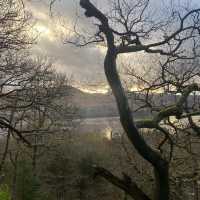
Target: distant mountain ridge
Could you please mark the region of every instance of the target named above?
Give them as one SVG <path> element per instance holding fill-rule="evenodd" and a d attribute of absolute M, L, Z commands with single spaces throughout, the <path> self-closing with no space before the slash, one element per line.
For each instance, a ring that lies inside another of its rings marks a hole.
<path fill-rule="evenodd" d="M 108 94 L 94 93 L 92 94 L 83 92 L 77 88 L 71 87 L 69 91 L 70 93 L 71 94 L 67 97 L 69 101 L 73 103 L 73 105 L 77 106 L 79 108 L 80 116 L 84 118 L 92 118 L 101 117 L 114 116 L 118 116 L 118 113 L 116 105 L 114 98 L 112 94 Z"/>
<path fill-rule="evenodd" d="M 104 94 L 98 93 L 89 94 L 91 93 L 86 93 L 76 88 L 72 87 L 68 88 L 68 90 L 70 93 L 67 98 L 72 104 L 79 108 L 79 113 L 82 118 L 88 118 L 109 117 L 113 117 L 118 116 L 118 112 L 115 100 L 112 94 L 108 93 Z M 164 106 L 172 104 L 176 101 L 178 100 L 179 96 L 171 94 L 154 94 L 151 98 L 153 99 L 152 100 L 156 106 Z M 140 93 L 134 92 L 127 92 L 127 94 L 129 102 L 130 107 L 134 110 L 141 104 L 136 104 L 134 100 L 136 96 L 137 97 L 144 98 L 144 95 Z M 148 109 L 144 109 L 136 113 L 136 117 L 149 115 L 147 114 L 149 113 Z M 189 104 L 193 99 L 192 97 L 189 97 L 188 102 L 189 100 Z"/>

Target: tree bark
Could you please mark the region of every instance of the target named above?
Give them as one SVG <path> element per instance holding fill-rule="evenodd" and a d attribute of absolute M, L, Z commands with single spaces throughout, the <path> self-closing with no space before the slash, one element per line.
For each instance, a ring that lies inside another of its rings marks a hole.
<path fill-rule="evenodd" d="M 133 120 L 132 112 L 131 111 L 120 79 L 117 70 L 116 62 L 117 58 L 117 49 L 114 43 L 114 36 L 112 30 L 109 26 L 107 17 L 100 11 L 88 0 L 81 0 L 80 3 L 81 7 L 87 11 L 85 13 L 86 17 L 94 17 L 100 21 L 102 25 L 99 25 L 100 32 L 104 33 L 107 41 L 107 51 L 106 56 L 104 62 L 104 68 L 106 77 L 114 95 L 116 100 L 122 126 L 128 137 L 131 142 L 139 154 L 146 160 L 152 164 L 155 170 L 156 174 L 155 178 L 157 183 L 156 193 L 156 200 L 169 200 L 169 183 L 168 166 L 168 162 L 162 158 L 160 154 L 152 149 L 146 142 L 140 134 Z"/>
<path fill-rule="evenodd" d="M 95 167 L 95 176 L 100 176 L 104 178 L 111 183 L 124 191 L 125 191 L 126 196 L 127 194 L 129 195 L 135 200 L 151 200 L 137 185 L 129 176 L 129 180 L 121 179 L 114 175 L 112 173 L 105 169 L 101 167 Z"/>

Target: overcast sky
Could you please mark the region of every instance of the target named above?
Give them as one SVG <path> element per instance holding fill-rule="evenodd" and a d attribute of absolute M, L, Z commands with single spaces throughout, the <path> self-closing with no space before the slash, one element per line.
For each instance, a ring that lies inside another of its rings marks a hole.
<path fill-rule="evenodd" d="M 53 9 L 53 13 L 54 17 L 50 17 L 49 8 L 49 0 L 32 0 L 28 0 L 27 7 L 32 13 L 35 20 L 35 27 L 34 31 L 39 33 L 38 43 L 34 46 L 33 50 L 36 54 L 40 55 L 44 55 L 48 56 L 52 58 L 56 64 L 57 70 L 65 73 L 69 76 L 72 76 L 74 80 L 78 83 L 96 83 L 105 82 L 105 78 L 103 70 L 103 59 L 105 51 L 96 47 L 91 47 L 77 48 L 72 45 L 63 43 L 66 35 L 70 35 L 74 25 L 77 14 L 81 15 L 83 11 L 80 9 L 78 0 L 58 0 L 54 5 Z M 98 2 L 98 6 L 105 8 L 107 4 L 105 2 L 109 0 L 95 0 L 92 2 Z M 181 4 L 185 4 L 186 0 L 175 0 Z M 199 0 L 193 0 L 193 4 L 194 3 L 200 6 Z M 87 19 L 81 23 L 89 24 L 88 19 Z M 155 2 L 162 2 L 157 0 L 152 0 Z M 173 0 L 168 0 L 173 2 Z"/>
<path fill-rule="evenodd" d="M 33 50 L 35 54 L 41 55 L 45 55 L 52 58 L 56 64 L 57 70 L 65 73 L 69 76 L 72 76 L 75 81 L 79 83 L 84 83 L 105 82 L 105 78 L 103 72 L 103 58 L 104 52 L 96 47 L 90 47 L 78 48 L 73 45 L 69 44 L 64 44 L 63 41 L 65 41 L 65 36 L 71 34 L 76 17 L 77 11 L 80 15 L 81 12 L 78 5 L 78 1 L 70 0 L 66 0 L 62 2 L 58 1 L 58 3 L 54 5 L 53 14 L 53 18 L 50 16 L 48 3 L 43 1 L 42 3 L 38 1 L 32 1 L 28 5 L 28 7 L 31 11 L 35 20 L 35 26 L 34 30 L 37 35 L 39 32 L 38 44 L 34 46 Z"/>

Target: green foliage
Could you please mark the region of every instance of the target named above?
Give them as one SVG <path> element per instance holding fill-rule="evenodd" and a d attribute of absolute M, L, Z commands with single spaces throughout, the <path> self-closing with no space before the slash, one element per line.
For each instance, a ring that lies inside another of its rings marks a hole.
<path fill-rule="evenodd" d="M 93 168 L 92 166 L 96 164 L 95 163 L 94 159 L 91 154 L 87 154 L 89 155 L 85 155 L 85 157 L 81 158 L 79 162 L 79 169 L 81 174 L 84 175 L 88 175 L 92 177 L 94 173 Z"/>
<path fill-rule="evenodd" d="M 37 200 L 41 199 L 39 191 L 40 187 L 40 183 L 38 178 L 36 177 L 38 176 L 34 176 L 32 171 L 32 167 L 29 162 L 24 161 L 20 161 L 19 164 L 19 168 L 17 176 L 17 195 L 20 200 Z"/>
<path fill-rule="evenodd" d="M 0 200 L 11 200 L 11 194 L 8 186 L 6 185 L 2 185 L 0 188 Z"/>

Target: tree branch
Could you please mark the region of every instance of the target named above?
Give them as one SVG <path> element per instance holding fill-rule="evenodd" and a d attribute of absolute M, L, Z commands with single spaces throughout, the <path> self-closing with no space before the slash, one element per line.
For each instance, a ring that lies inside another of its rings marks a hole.
<path fill-rule="evenodd" d="M 94 167 L 95 172 L 94 176 L 100 176 L 104 178 L 111 183 L 119 188 L 120 188 L 132 197 L 133 197 L 134 200 L 150 200 L 150 199 L 137 185 L 131 178 L 126 175 L 124 175 L 124 179 L 121 179 L 114 175 L 109 171 L 104 168 L 100 167 Z"/>
<path fill-rule="evenodd" d="M 104 68 L 107 79 L 115 97 L 117 104 L 120 116 L 120 120 L 123 127 L 129 139 L 140 155 L 154 166 L 157 172 L 158 176 L 157 176 L 159 185 L 157 189 L 158 195 L 157 195 L 159 200 L 168 200 L 169 194 L 168 166 L 168 162 L 162 158 L 160 154 L 154 150 L 148 145 L 140 134 L 134 123 L 132 116 L 132 113 L 129 107 L 127 99 L 123 88 L 116 68 L 116 62 L 117 54 L 116 48 L 114 42 L 114 36 L 112 31 L 108 24 L 108 20 L 105 15 L 104 15 L 88 0 L 80 0 L 80 4 L 86 11 L 85 13 L 87 17 L 95 17 L 101 22 L 100 29 L 106 36 L 108 49 L 104 62 Z"/>

